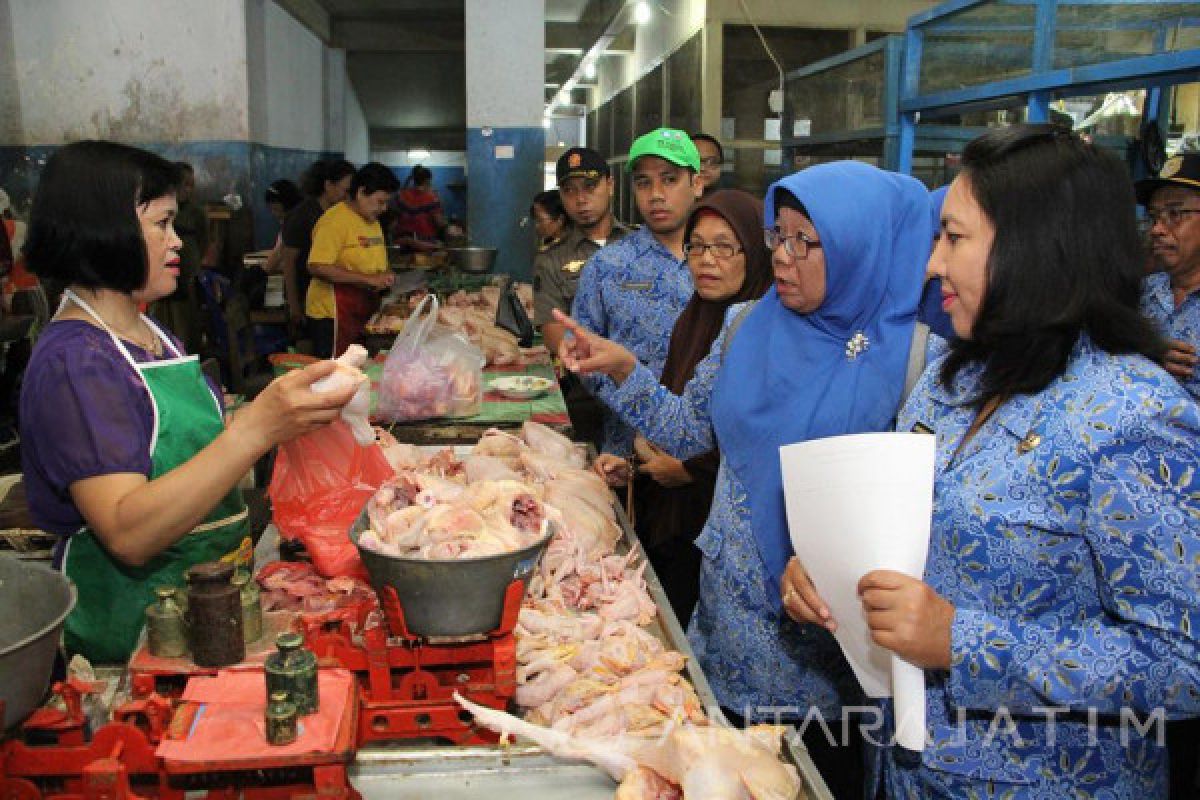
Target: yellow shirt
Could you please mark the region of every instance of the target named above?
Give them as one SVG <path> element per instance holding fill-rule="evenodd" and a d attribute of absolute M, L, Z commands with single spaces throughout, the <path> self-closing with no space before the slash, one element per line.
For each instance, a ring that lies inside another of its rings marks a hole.
<path fill-rule="evenodd" d="M 389 268 L 385 243 L 381 227 L 377 221 L 370 223 L 345 203 L 341 202 L 333 206 L 322 215 L 314 227 L 308 263 L 329 265 L 364 274 L 377 274 L 386 272 Z M 336 306 L 332 284 L 315 276 L 309 285 L 306 297 L 306 315 L 316 319 L 336 318 Z"/>

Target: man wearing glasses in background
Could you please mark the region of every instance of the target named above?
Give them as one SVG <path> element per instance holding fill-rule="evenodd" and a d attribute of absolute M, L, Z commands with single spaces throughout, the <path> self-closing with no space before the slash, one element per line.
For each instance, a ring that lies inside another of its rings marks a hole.
<path fill-rule="evenodd" d="M 1138 201 L 1146 207 L 1150 246 L 1154 272 L 1145 278 L 1142 295 L 1142 312 L 1156 323 L 1171 345 L 1162 365 L 1182 383 L 1192 396 L 1200 400 L 1200 373 L 1196 348 L 1200 345 L 1200 152 L 1171 157 L 1166 163 L 1157 178 L 1139 181 L 1136 186 Z"/>
<path fill-rule="evenodd" d="M 703 196 L 706 197 L 719 188 L 723 163 L 723 149 L 719 141 L 712 135 L 705 133 L 693 133 L 690 137 L 695 145 L 700 157 L 700 169 L 698 176 L 703 184 Z"/>

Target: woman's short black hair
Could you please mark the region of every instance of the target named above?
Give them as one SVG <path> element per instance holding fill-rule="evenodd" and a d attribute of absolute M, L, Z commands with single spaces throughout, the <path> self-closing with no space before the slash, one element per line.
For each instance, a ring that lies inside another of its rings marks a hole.
<path fill-rule="evenodd" d="M 429 183 L 432 179 L 432 171 L 421 165 L 415 165 L 412 169 L 406 179 L 404 186 L 421 186 Z"/>
<path fill-rule="evenodd" d="M 540 192 L 533 198 L 530 209 L 530 215 L 533 215 L 535 206 L 541 207 L 549 216 L 559 219 L 566 219 L 566 213 L 562 202 L 560 192 L 556 189 L 553 189 Z"/>
<path fill-rule="evenodd" d="M 287 179 L 279 179 L 269 185 L 264 194 L 265 203 L 277 203 L 281 205 L 285 213 L 290 211 L 302 201 L 302 195 L 295 183 Z"/>
<path fill-rule="evenodd" d="M 392 193 L 396 192 L 400 187 L 400 182 L 391 169 L 378 162 L 371 162 L 366 164 L 355 173 L 350 186 L 349 194 L 350 198 L 356 198 L 360 189 L 369 194 L 381 191 Z"/>
<path fill-rule="evenodd" d="M 60 148 L 51 156 L 41 173 L 33 204 L 25 251 L 28 266 L 36 275 L 56 286 L 76 285 L 87 288 L 105 288 L 130 293 L 145 285 L 147 274 L 146 246 L 138 217 L 138 208 L 158 198 L 175 194 L 180 182 L 180 171 L 175 165 L 148 151 L 107 141 L 79 141 Z"/>
<path fill-rule="evenodd" d="M 301 188 L 305 195 L 318 198 L 324 191 L 326 182 L 336 183 L 355 172 L 355 168 L 352 163 L 344 159 L 322 159 L 313 163 L 301 177 Z"/>
<path fill-rule="evenodd" d="M 962 160 L 967 188 L 994 227 L 995 235 L 987 265 L 987 287 L 970 339 L 956 341 L 940 376 L 947 385 L 967 362 L 982 362 L 984 369 L 978 402 L 1041 391 L 1063 372 L 1080 334 L 1086 334 L 1097 347 L 1114 354 L 1137 353 L 1157 361 L 1165 353 L 1165 343 L 1139 309 L 1143 254 L 1136 225 L 1134 189 L 1127 168 L 1115 155 L 1084 141 L 1065 128 L 1048 124 L 1021 124 L 985 134 L 967 145 Z"/>

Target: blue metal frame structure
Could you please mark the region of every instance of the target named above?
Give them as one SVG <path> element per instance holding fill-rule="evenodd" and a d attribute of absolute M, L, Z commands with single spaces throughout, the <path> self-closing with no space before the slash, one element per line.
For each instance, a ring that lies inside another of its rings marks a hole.
<path fill-rule="evenodd" d="M 1032 65 L 1029 75 L 987 82 L 970 87 L 920 94 L 920 74 L 927 30 L 959 33 L 997 31 L 996 26 L 938 26 L 939 22 L 967 10 L 987 5 L 1000 5 L 994 0 L 952 0 L 909 18 L 904 37 L 904 60 L 896 125 L 898 153 L 895 167 L 901 172 L 911 172 L 913 153 L 917 142 L 919 117 L 924 111 L 951 114 L 1003 106 L 1024 99 L 1029 121 L 1046 121 L 1051 99 L 1135 88 L 1148 88 L 1144 118 L 1164 126 L 1169 112 L 1160 88 L 1173 84 L 1200 81 L 1200 49 L 1165 52 L 1165 25 L 1122 25 L 1117 28 L 1156 28 L 1155 53 L 1071 68 L 1053 68 L 1053 60 L 1058 10 L 1068 6 L 1140 6 L 1144 7 L 1194 5 L 1200 18 L 1200 3 L 1181 3 L 1176 0 L 1005 0 L 1003 6 L 1034 6 Z M 1008 30 L 1028 30 L 1028 27 L 1001 26 Z M 1079 30 L 1078 25 L 1062 29 Z"/>
<path fill-rule="evenodd" d="M 899 34 L 887 36 L 851 50 L 827 58 L 786 74 L 785 84 L 810 78 L 883 53 L 884 72 L 880 77 L 883 93 L 880 111 L 881 125 L 854 129 L 830 131 L 804 136 L 782 136 L 781 145 L 785 154 L 785 163 L 792 163 L 796 153 L 823 153 L 841 145 L 878 143 L 882 168 L 896 170 L 899 162 L 902 135 L 899 106 L 905 59 L 905 38 Z M 916 150 L 928 152 L 957 152 L 985 129 L 944 125 L 919 125 L 916 130 Z M 790 96 L 785 102 L 784 127 L 789 132 L 798 110 L 791 107 Z"/>

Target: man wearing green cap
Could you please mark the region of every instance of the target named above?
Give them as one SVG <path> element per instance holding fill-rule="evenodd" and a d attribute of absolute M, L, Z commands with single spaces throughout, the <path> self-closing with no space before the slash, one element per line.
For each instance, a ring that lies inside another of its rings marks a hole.
<path fill-rule="evenodd" d="M 631 148 L 626 167 L 631 174 L 636 206 L 645 223 L 641 229 L 598 251 L 583 268 L 571 315 L 583 326 L 629 349 L 657 375 L 661 375 L 673 326 L 694 291 L 682 250 L 685 224 L 692 207 L 702 191 L 699 153 L 687 132 L 662 127 L 638 138 Z M 605 413 L 603 452 L 626 457 L 632 452 L 634 432 L 611 413 Z M 589 390 L 602 401 L 614 385 L 604 377 L 588 376 L 583 379 Z"/>

